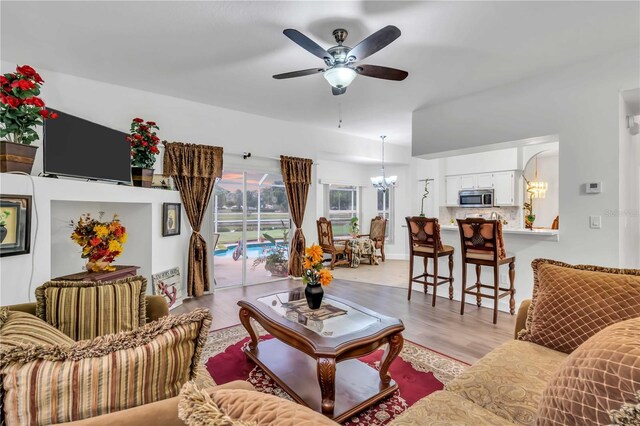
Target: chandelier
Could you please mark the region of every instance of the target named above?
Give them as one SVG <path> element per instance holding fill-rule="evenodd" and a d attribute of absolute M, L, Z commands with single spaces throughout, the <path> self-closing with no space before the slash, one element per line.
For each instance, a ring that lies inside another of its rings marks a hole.
<path fill-rule="evenodd" d="M 384 143 L 386 136 L 380 136 L 382 143 L 382 154 L 381 175 L 379 176 L 371 177 L 370 180 L 374 187 L 380 191 L 384 191 L 390 187 L 394 187 L 397 181 L 397 176 L 386 177 L 385 173 L 384 156 Z"/>
<path fill-rule="evenodd" d="M 527 182 L 528 185 L 527 190 L 531 195 L 532 198 L 536 198 L 541 199 L 545 198 L 548 187 L 548 183 L 538 179 L 538 155 L 536 155 L 535 160 L 535 176 L 533 181 Z"/>

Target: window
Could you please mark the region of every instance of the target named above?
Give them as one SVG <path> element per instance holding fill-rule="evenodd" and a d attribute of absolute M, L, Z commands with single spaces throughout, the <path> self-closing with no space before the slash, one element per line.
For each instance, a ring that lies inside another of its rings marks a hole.
<path fill-rule="evenodd" d="M 350 234 L 350 219 L 353 217 L 359 217 L 359 192 L 357 186 L 335 185 L 326 185 L 325 199 L 326 201 L 325 210 L 327 218 L 332 222 L 332 227 L 334 236 L 344 236 Z"/>
<path fill-rule="evenodd" d="M 384 191 L 377 190 L 377 214 L 383 217 L 388 220 L 386 230 L 386 240 L 392 243 L 393 237 L 393 198 L 394 192 L 393 188 L 388 188 Z"/>

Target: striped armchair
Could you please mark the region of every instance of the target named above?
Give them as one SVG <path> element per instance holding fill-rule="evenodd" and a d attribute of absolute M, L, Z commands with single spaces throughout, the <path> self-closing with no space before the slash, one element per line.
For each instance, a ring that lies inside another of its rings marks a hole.
<path fill-rule="evenodd" d="M 65 424 L 74 425 L 102 425 L 107 424 L 130 425 L 148 424 L 177 425 L 185 426 L 183 422 L 178 418 L 178 406 L 179 396 L 169 398 L 90 418 L 75 421 Z M 149 295 L 145 297 L 146 309 L 146 323 L 154 322 L 169 315 L 168 306 L 163 296 L 155 295 Z M 27 327 L 27 323 L 31 317 L 37 328 L 37 321 L 42 321 L 36 318 L 36 303 L 23 303 L 1 307 L 0 312 L 19 312 L 23 315 L 28 314 L 17 327 Z M 196 375 L 194 381 L 200 388 L 213 389 L 218 388 L 204 366 L 201 364 L 195 367 Z M 234 382 L 221 386 L 221 388 L 241 389 L 252 390 L 252 386 L 245 382 Z M 3 333 L 10 335 L 20 330 L 13 326 L 7 325 L 4 321 L 0 321 L 0 329 L 4 328 Z M 66 339 L 70 342 L 74 341 L 52 327 L 50 334 L 60 334 L 56 336 L 59 345 L 60 340 Z M 46 331 L 39 336 L 42 342 L 47 336 Z M 3 379 L 0 374 L 0 385 Z M 3 341 L 1 346 L 9 341 Z M 0 392 L 0 398 L 3 398 L 2 392 Z"/>

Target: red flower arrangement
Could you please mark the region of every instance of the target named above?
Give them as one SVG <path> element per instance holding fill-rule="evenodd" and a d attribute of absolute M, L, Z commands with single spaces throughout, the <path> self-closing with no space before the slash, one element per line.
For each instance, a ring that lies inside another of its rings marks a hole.
<path fill-rule="evenodd" d="M 96 272 L 103 270 L 115 270 L 115 267 L 109 265 L 123 252 L 123 246 L 127 239 L 126 229 L 120 222 L 116 214 L 111 222 L 102 222 L 93 218 L 88 213 L 81 216 L 77 223 L 71 236 L 72 240 L 82 247 L 82 258 L 88 259 L 87 266 L 87 270 Z M 100 213 L 100 220 L 102 217 L 102 213 Z"/>
<path fill-rule="evenodd" d="M 160 140 L 155 131 L 160 129 L 154 121 L 145 121 L 140 118 L 134 118 L 131 123 L 130 134 L 127 138 L 131 146 L 131 163 L 133 167 L 152 168 L 155 163 L 155 157 L 159 152 L 158 146 Z"/>
<path fill-rule="evenodd" d="M 34 127 L 43 125 L 43 119 L 57 119 L 57 113 L 46 110 L 44 101 L 38 97 L 43 81 L 42 77 L 29 65 L 17 66 L 15 72 L 0 75 L 0 122 L 3 126 L 0 130 L 0 137 L 8 137 L 9 141 L 28 145 L 39 138 Z"/>

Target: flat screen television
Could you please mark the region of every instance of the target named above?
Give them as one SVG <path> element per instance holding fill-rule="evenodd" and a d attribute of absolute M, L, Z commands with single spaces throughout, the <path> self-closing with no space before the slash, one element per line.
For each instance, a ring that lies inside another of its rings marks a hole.
<path fill-rule="evenodd" d="M 121 132 L 60 111 L 49 109 L 58 113 L 58 118 L 45 120 L 43 133 L 44 139 L 43 145 L 44 173 L 51 175 L 58 175 L 124 183 L 131 185 L 130 143 L 126 140 L 127 133 Z"/>

